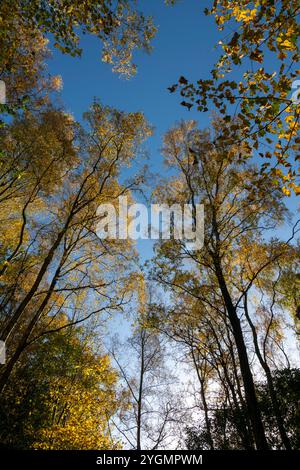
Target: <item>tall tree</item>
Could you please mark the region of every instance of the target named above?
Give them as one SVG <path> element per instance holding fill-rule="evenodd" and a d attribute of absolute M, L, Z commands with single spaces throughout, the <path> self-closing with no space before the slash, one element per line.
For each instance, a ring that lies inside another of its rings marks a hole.
<path fill-rule="evenodd" d="M 176 291 L 183 291 L 198 299 L 205 305 L 210 305 L 206 294 L 207 284 L 216 290 L 225 307 L 237 350 L 247 406 L 257 449 L 264 449 L 268 447 L 264 431 L 256 395 L 253 374 L 251 370 L 241 320 L 239 313 L 243 297 L 236 287 L 242 278 L 245 266 L 235 264 L 234 260 L 238 256 L 240 245 L 246 243 L 248 247 L 258 242 L 263 243 L 263 232 L 269 228 L 273 228 L 284 219 L 285 211 L 280 190 L 273 185 L 270 177 L 260 175 L 256 168 L 246 165 L 247 151 L 243 143 L 232 145 L 233 139 L 227 139 L 226 123 L 216 119 L 213 125 L 214 129 L 213 136 L 207 131 L 197 131 L 194 122 L 183 123 L 176 128 L 168 132 L 165 138 L 164 153 L 168 164 L 178 169 L 178 177 L 174 178 L 172 187 L 159 187 L 156 192 L 158 198 L 166 200 L 169 204 L 190 202 L 194 207 L 197 202 L 205 203 L 205 230 L 206 240 L 202 250 L 192 251 L 186 243 L 175 240 L 162 243 L 158 249 L 155 277 L 158 281 Z M 274 242 L 269 248 L 267 258 L 253 264 L 253 269 L 247 281 L 246 290 L 248 292 L 261 272 L 278 258 L 287 254 L 289 248 L 286 243 Z M 192 263 L 192 269 L 185 269 L 186 263 Z"/>
<path fill-rule="evenodd" d="M 125 445 L 130 448 L 139 450 L 146 449 L 156 450 L 176 442 L 173 425 L 179 422 L 179 418 L 181 411 L 175 398 L 175 394 L 171 392 L 171 385 L 175 385 L 176 379 L 171 373 L 168 366 L 168 359 L 165 340 L 158 331 L 152 328 L 149 320 L 151 316 L 150 303 L 152 296 L 151 287 L 148 295 L 143 276 L 139 276 L 139 284 L 138 313 L 133 319 L 132 334 L 123 345 L 115 337 L 112 344 L 111 353 L 119 371 L 122 388 L 127 390 L 127 394 L 130 405 L 126 411 L 119 414 L 118 418 L 114 423 L 118 431 L 125 441 Z M 127 359 L 124 358 L 126 352 Z"/>
<path fill-rule="evenodd" d="M 1 324 L 1 339 L 8 342 L 9 359 L 1 375 L 1 389 L 5 385 L 13 367 L 27 343 L 31 341 L 30 337 L 42 316 L 69 310 L 69 324 L 75 324 L 101 312 L 120 308 L 130 294 L 128 272 L 133 254 L 131 243 L 120 240 L 102 241 L 96 234 L 97 224 L 101 218 L 97 211 L 99 205 L 108 202 L 117 207 L 118 196 L 128 192 L 139 182 L 139 176 L 127 185 L 120 185 L 116 179 L 122 165 L 127 165 L 134 157 L 138 147 L 150 132 L 143 116 L 138 113 L 125 114 L 95 103 L 86 115 L 90 131 L 80 130 L 75 144 L 71 133 L 71 162 L 65 163 L 68 156 L 64 145 L 59 140 L 57 153 L 52 154 L 51 142 L 40 139 L 39 144 L 44 145 L 51 155 L 46 168 L 42 167 L 40 176 L 38 166 L 34 164 L 34 183 L 27 193 L 23 186 L 19 187 L 19 178 L 12 177 L 19 193 L 14 215 L 19 234 L 11 240 L 7 237 L 7 245 L 2 261 Z M 12 161 L 14 157 L 14 143 L 18 151 L 24 144 L 23 156 L 29 163 L 34 155 L 41 155 L 39 145 L 27 148 L 26 141 L 27 130 L 26 125 L 22 129 L 26 134 L 17 135 L 15 143 L 12 134 L 8 140 L 13 141 Z M 12 214 L 7 212 L 7 225 Z M 27 185 L 27 172 L 23 184 Z M 38 212 L 33 211 L 37 203 Z M 49 192 L 53 182 L 53 192 Z M 57 166 L 61 158 L 62 163 Z"/>

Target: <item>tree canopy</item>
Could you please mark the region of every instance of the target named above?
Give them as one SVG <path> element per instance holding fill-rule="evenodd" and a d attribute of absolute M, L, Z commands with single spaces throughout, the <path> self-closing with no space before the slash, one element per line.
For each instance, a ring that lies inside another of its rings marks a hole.
<path fill-rule="evenodd" d="M 213 19 L 219 32 L 221 53 L 209 75 L 190 79 L 184 70 L 164 92 L 177 103 L 180 110 L 170 126 L 159 105 L 155 111 L 161 137 L 161 151 L 153 156 L 155 122 L 148 122 L 149 110 L 126 101 L 127 105 L 109 104 L 107 87 L 100 88 L 101 97 L 92 97 L 81 117 L 63 103 L 63 76 L 49 73 L 49 57 L 62 53 L 74 58 L 84 54 L 84 35 L 97 38 L 102 60 L 122 77 L 131 78 L 136 73 L 135 51 L 149 52 L 160 21 L 148 13 L 156 8 L 133 0 L 1 0 L 0 5 L 0 79 L 2 86 L 0 115 L 0 444 L 3 449 L 66 450 L 121 450 L 300 450 L 299 406 L 300 371 L 298 367 L 300 311 L 299 232 L 296 197 L 300 195 L 299 176 L 299 21 L 300 7 L 297 0 L 216 0 L 209 2 L 201 21 Z M 151 235 L 151 254 L 143 252 L 139 240 Z M 161 0 L 166 16 L 180 2 Z M 196 120 L 194 111 L 211 114 L 205 126 Z M 167 47 L 169 56 L 174 45 L 169 28 Z M 158 69 L 148 79 L 155 90 Z M 146 204 L 151 205 L 151 218 L 145 223 Z M 194 245 L 188 235 L 197 235 L 199 243 Z M 153 218 L 161 229 L 156 234 Z M 133 224 L 136 236 L 129 235 Z M 89 89 L 89 70 L 85 82 Z M 120 202 L 126 199 L 127 209 Z"/>

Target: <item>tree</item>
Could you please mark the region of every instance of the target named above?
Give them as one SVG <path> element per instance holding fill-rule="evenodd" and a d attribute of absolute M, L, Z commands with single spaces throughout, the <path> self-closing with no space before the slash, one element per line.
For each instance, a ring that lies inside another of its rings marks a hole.
<path fill-rule="evenodd" d="M 284 310 L 289 312 L 293 320 L 295 333 L 298 337 L 300 334 L 300 288 L 300 279 L 298 267 L 299 263 L 299 246 L 295 248 L 295 254 L 288 259 L 286 263 L 281 263 L 281 274 L 275 287 L 276 288 L 277 302 Z"/>
<path fill-rule="evenodd" d="M 203 250 L 192 252 L 184 242 L 174 240 L 159 244 L 154 271 L 154 279 L 176 292 L 185 292 L 198 300 L 205 306 L 211 305 L 207 296 L 207 288 L 215 290 L 225 309 L 237 350 L 248 412 L 257 448 L 268 448 L 255 391 L 253 376 L 250 366 L 239 310 L 245 292 L 250 290 L 261 273 L 279 258 L 285 256 L 289 248 L 288 244 L 275 241 L 269 245 L 265 255 L 262 259 L 251 259 L 244 263 L 239 264 L 234 261 L 239 257 L 240 246 L 256 246 L 259 242 L 264 246 L 263 236 L 264 230 L 273 228 L 285 218 L 285 211 L 280 190 L 272 185 L 271 177 L 261 176 L 255 167 L 246 165 L 247 151 L 243 143 L 232 145 L 232 141 L 238 142 L 238 138 L 226 139 L 227 125 L 218 119 L 214 124 L 214 135 L 196 130 L 194 122 L 183 123 L 168 133 L 165 138 L 164 152 L 167 163 L 177 169 L 178 178 L 174 178 L 172 187 L 158 187 L 156 193 L 160 201 L 163 197 L 169 204 L 190 202 L 194 206 L 198 201 L 206 204 L 206 240 Z M 186 263 L 191 263 L 192 269 L 185 269 Z M 194 159 L 193 154 L 197 154 L 197 163 L 193 165 Z M 213 308 L 218 312 L 218 305 L 213 304 Z M 244 284 L 244 275 L 250 271 Z M 243 289 L 238 285 L 242 281 Z"/>
<path fill-rule="evenodd" d="M 1 416 L 0 435 L 1 443 L 9 447 L 43 449 L 110 449 L 118 447 L 118 442 L 113 440 L 110 434 L 109 421 L 122 403 L 116 392 L 117 373 L 112 369 L 108 356 L 92 350 L 93 339 L 90 333 L 78 327 L 59 330 L 50 336 L 44 336 L 26 351 L 10 379 L 5 391 L 1 396 Z M 57 329 L 69 322 L 66 316 L 62 314 L 52 322 Z"/>
<path fill-rule="evenodd" d="M 156 333 L 150 331 L 146 328 L 141 327 L 135 330 L 126 345 L 126 353 L 131 352 L 129 361 L 122 361 L 117 353 L 117 349 L 122 350 L 116 344 L 112 352 L 113 358 L 119 370 L 119 375 L 123 388 L 127 390 L 127 395 L 129 403 L 128 409 L 120 413 L 118 417 L 114 419 L 114 424 L 118 432 L 124 440 L 124 444 L 132 449 L 140 450 L 147 449 L 156 450 L 166 445 L 172 441 L 173 435 L 172 425 L 178 412 L 177 406 L 170 394 L 169 385 L 175 381 L 166 370 L 162 341 Z"/>
<path fill-rule="evenodd" d="M 241 384 L 242 380 L 236 358 L 237 354 L 233 337 L 225 310 L 215 292 L 214 288 L 210 290 L 206 285 L 206 295 L 207 303 L 205 307 L 199 300 L 185 292 L 177 293 L 175 305 L 169 306 L 156 305 L 152 307 L 153 314 L 151 320 L 151 325 L 181 346 L 180 355 L 182 364 L 184 355 L 195 375 L 198 383 L 195 387 L 193 413 L 189 422 L 201 422 L 201 429 L 206 442 L 205 447 L 212 449 L 223 448 L 219 441 L 214 439 L 213 430 L 213 420 L 212 411 L 220 407 L 220 403 L 224 403 L 226 407 L 232 407 L 236 409 L 245 409 L 245 402 Z M 249 417 L 241 414 L 236 439 L 240 446 L 245 449 L 253 449 L 253 439 Z"/>
<path fill-rule="evenodd" d="M 176 379 L 171 373 L 167 365 L 168 359 L 165 341 L 159 333 L 151 327 L 151 301 L 153 294 L 151 286 L 147 289 L 143 275 L 135 280 L 139 282 L 137 315 L 133 318 L 132 333 L 123 346 L 115 336 L 111 349 L 111 353 L 119 371 L 119 375 L 123 390 L 127 390 L 129 407 L 118 416 L 114 421 L 117 431 L 125 440 L 125 445 L 137 450 L 148 449 L 156 450 L 170 444 L 175 439 L 173 425 L 179 421 L 178 417 L 182 411 L 175 400 L 175 394 L 171 392 L 170 386 L 176 384 Z M 122 357 L 127 356 L 126 362 Z"/>
<path fill-rule="evenodd" d="M 68 311 L 69 325 L 76 324 L 101 313 L 119 309 L 130 297 L 131 278 L 126 274 L 130 268 L 130 260 L 134 254 L 131 243 L 115 240 L 104 242 L 96 235 L 96 227 L 100 217 L 97 212 L 98 205 L 109 202 L 117 206 L 118 195 L 129 193 L 141 179 L 137 176 L 127 186 L 118 184 L 117 178 L 121 165 L 127 165 L 134 158 L 136 150 L 150 132 L 143 116 L 139 113 L 126 114 L 95 103 L 85 117 L 90 127 L 89 131 L 78 130 L 76 145 L 72 133 L 70 145 L 71 161 L 67 160 L 68 156 L 63 140 L 58 142 L 58 153 L 48 140 L 41 138 L 38 143 L 52 154 L 47 167 L 41 167 L 41 175 L 37 164 L 33 166 L 34 183 L 27 193 L 22 184 L 19 188 L 19 178 L 11 177 L 16 187 L 8 185 L 9 194 L 12 189 L 21 191 L 13 195 L 18 201 L 14 216 L 17 220 L 18 236 L 12 240 L 6 239 L 8 244 L 2 260 L 2 320 L 1 339 L 7 341 L 9 358 L 0 378 L 1 388 L 5 386 L 11 371 L 23 350 L 34 338 L 34 330 L 43 316 L 54 315 Z M 40 146 L 35 144 L 22 151 L 27 162 L 32 161 L 32 156 L 40 155 Z M 21 128 L 26 134 L 16 135 L 17 152 L 26 141 L 27 129 L 26 125 Z M 11 157 L 12 163 L 15 157 L 13 143 Z M 54 191 L 50 193 L 51 185 L 55 180 Z M 33 211 L 35 203 L 38 209 L 37 213 Z M 11 134 L 8 142 L 14 141 Z M 7 211 L 8 220 L 12 215 Z M 28 181 L 24 178 L 25 188 Z M 55 166 L 62 159 L 62 164 Z"/>

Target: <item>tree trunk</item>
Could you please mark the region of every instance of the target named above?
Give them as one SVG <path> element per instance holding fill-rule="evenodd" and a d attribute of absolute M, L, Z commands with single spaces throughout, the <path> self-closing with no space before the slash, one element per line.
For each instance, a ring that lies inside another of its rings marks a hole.
<path fill-rule="evenodd" d="M 252 332 L 255 351 L 259 361 L 266 375 L 267 382 L 269 390 L 271 400 L 273 407 L 278 428 L 282 442 L 287 450 L 293 450 L 288 436 L 285 429 L 284 423 L 277 398 L 272 375 L 271 371 L 266 361 L 263 357 L 260 350 L 258 340 L 257 333 L 254 325 L 250 317 L 248 309 L 247 300 L 247 295 L 245 295 L 244 305 L 245 315 L 250 326 Z"/>
<path fill-rule="evenodd" d="M 48 253 L 31 288 L 27 294 L 13 314 L 12 317 L 7 324 L 3 329 L 0 339 L 3 341 L 7 341 L 18 321 L 21 317 L 25 309 L 33 297 L 41 282 L 49 266 L 52 261 L 58 247 L 65 233 L 66 229 L 64 228 L 58 235 L 54 243 Z"/>
<path fill-rule="evenodd" d="M 232 362 L 233 370 L 237 388 L 237 394 L 240 402 L 243 408 L 246 408 L 245 400 L 243 396 L 240 378 L 238 370 L 238 366 L 236 361 L 234 345 L 233 346 L 231 335 L 232 334 L 226 321 L 226 327 L 229 343 L 230 345 L 229 350 Z M 244 437 L 245 448 L 250 450 L 254 450 L 254 445 L 253 438 L 249 416 L 245 415 L 247 416 L 243 416 Z"/>
<path fill-rule="evenodd" d="M 137 421 L 136 450 L 141 450 L 141 431 L 142 409 L 143 391 L 144 369 L 144 339 L 143 330 L 141 333 L 142 337 L 141 338 L 141 361 L 139 391 L 138 400 L 137 407 L 138 405 L 137 416 Z"/>
<path fill-rule="evenodd" d="M 0 393 L 2 392 L 9 379 L 11 373 L 20 356 L 24 350 L 27 346 L 27 341 L 35 327 L 48 303 L 50 299 L 55 288 L 60 271 L 63 264 L 64 256 L 63 255 L 53 277 L 47 293 L 41 304 L 28 325 L 25 330 L 21 339 L 14 353 L 8 362 L 5 366 L 4 370 L 0 378 Z"/>
<path fill-rule="evenodd" d="M 225 388 L 227 384 L 233 400 L 234 405 L 237 410 L 240 410 L 240 405 L 238 399 L 238 395 L 235 388 L 234 383 L 231 379 L 226 361 L 220 360 L 226 384 L 223 384 L 224 388 Z M 242 444 L 247 451 L 254 448 L 253 444 L 253 440 L 250 426 L 250 432 L 246 425 L 247 419 L 245 420 L 243 415 L 240 428 L 239 433 L 241 437 Z M 212 323 L 210 322 L 210 326 L 212 331 L 221 357 L 222 357 L 223 350 L 219 340 L 218 335 Z M 231 354 L 233 370 L 236 366 L 233 348 L 232 349 L 233 344 L 231 342 L 229 349 Z M 237 385 L 237 390 L 239 390 L 240 384 L 237 378 L 237 374 L 235 374 L 236 381 Z M 240 402 L 243 406 L 244 402 L 243 398 L 241 395 Z M 228 392 L 227 398 L 230 403 L 230 397 Z M 222 381 L 221 375 L 219 376 Z M 228 325 L 225 326 L 228 328 Z"/>
<path fill-rule="evenodd" d="M 214 254 L 213 259 L 219 285 L 227 311 L 229 320 L 231 325 L 237 349 L 245 393 L 246 402 L 251 423 L 256 446 L 257 450 L 268 450 L 268 445 L 265 434 L 257 399 L 255 389 L 253 378 L 249 363 L 247 351 L 243 336 L 242 328 L 226 284 L 223 274 L 219 257 L 217 254 Z"/>
<path fill-rule="evenodd" d="M 204 380 L 201 376 L 198 367 L 197 361 L 195 356 L 193 347 L 192 346 L 191 350 L 193 361 L 200 386 L 200 391 L 204 412 L 205 418 L 206 430 L 209 442 L 210 448 L 212 450 L 214 450 L 213 437 L 212 439 L 211 427 L 209 418 L 208 409 L 207 403 L 205 395 L 205 385 Z"/>

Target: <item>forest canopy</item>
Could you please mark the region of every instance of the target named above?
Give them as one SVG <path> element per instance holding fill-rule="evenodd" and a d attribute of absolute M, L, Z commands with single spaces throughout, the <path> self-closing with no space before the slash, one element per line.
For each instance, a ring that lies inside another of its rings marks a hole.
<path fill-rule="evenodd" d="M 300 7 L 297 0 L 217 0 L 198 2 L 196 19 L 189 1 L 154 1 L 153 6 L 132 0 L 32 0 L 2 0 L 0 4 L 0 185 L 0 446 L 4 449 L 69 450 L 300 450 L 300 371 L 299 367 L 300 301 L 299 244 L 299 122 L 300 116 L 299 21 Z M 167 214 L 170 237 L 154 236 L 150 249 L 143 251 L 138 218 L 151 203 Z M 183 11 L 206 32 L 205 54 L 215 46 L 211 36 L 221 38 L 210 69 L 210 56 L 200 77 L 193 29 L 176 22 Z M 120 237 L 100 237 L 98 228 L 111 209 L 115 218 L 121 214 L 120 197 L 139 210 L 138 217 L 130 210 Z M 72 62 L 79 70 L 87 53 L 91 69 L 84 69 L 85 93 L 70 91 L 75 110 L 64 102 L 64 79 Z M 170 59 L 177 74 L 160 89 L 162 72 L 155 69 L 151 76 L 146 68 L 153 54 L 161 65 Z M 198 207 L 203 207 L 203 246 L 193 246 L 184 236 L 199 229 Z M 183 26 L 191 52 L 180 53 L 177 29 Z M 94 95 L 92 71 L 97 56 L 102 72 Z M 127 235 L 134 224 L 136 238 Z M 62 66 L 58 75 L 51 61 Z M 171 103 L 169 115 L 163 103 Z M 82 97 L 89 96 L 88 107 Z"/>

